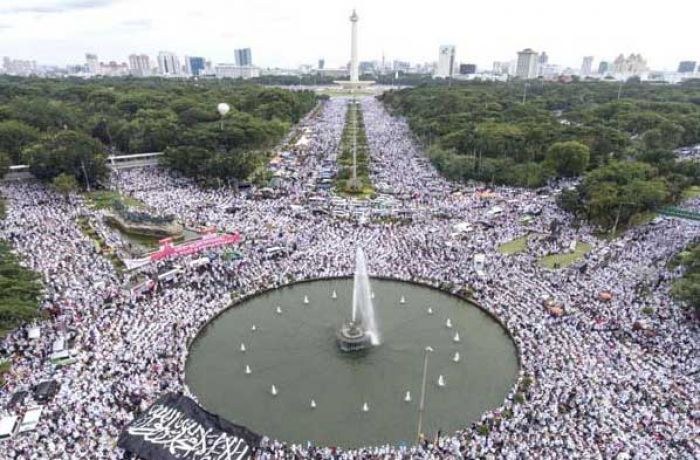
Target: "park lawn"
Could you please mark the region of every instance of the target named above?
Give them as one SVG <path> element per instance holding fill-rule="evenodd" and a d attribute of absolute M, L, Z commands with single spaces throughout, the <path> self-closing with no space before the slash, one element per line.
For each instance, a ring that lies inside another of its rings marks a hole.
<path fill-rule="evenodd" d="M 527 240 L 527 236 L 523 236 L 502 244 L 498 248 L 499 252 L 505 255 L 510 255 L 526 251 L 528 246 Z"/>
<path fill-rule="evenodd" d="M 683 200 L 686 200 L 694 198 L 700 197 L 700 186 L 692 186 L 683 191 Z"/>
<path fill-rule="evenodd" d="M 146 204 L 139 200 L 132 197 L 119 194 L 118 192 L 106 190 L 102 190 L 98 191 L 94 191 L 86 194 L 88 201 L 92 204 L 95 209 L 107 209 L 111 207 L 111 203 L 115 200 L 121 200 L 124 204 L 130 208 L 138 208 L 140 209 L 147 208 Z"/>
<path fill-rule="evenodd" d="M 564 268 L 578 261 L 587 253 L 591 250 L 591 245 L 583 242 L 577 242 L 576 250 L 572 253 L 555 254 L 543 257 L 538 261 L 539 265 L 543 266 L 547 268 L 554 269 L 555 264 L 558 264 L 558 268 Z"/>

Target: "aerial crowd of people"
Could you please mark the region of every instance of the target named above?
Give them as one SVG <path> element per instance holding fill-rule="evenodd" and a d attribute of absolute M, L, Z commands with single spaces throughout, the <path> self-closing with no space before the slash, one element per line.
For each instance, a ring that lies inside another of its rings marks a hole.
<path fill-rule="evenodd" d="M 405 121 L 389 114 L 377 100 L 365 96 L 361 101 L 371 157 L 371 181 L 391 205 L 409 212 L 407 219 L 353 219 L 319 211 L 319 201 L 335 208 L 364 209 L 371 205 L 318 190 L 315 182 L 324 164 L 336 154 L 343 128 L 347 99 L 332 98 L 299 125 L 309 142 L 287 148 L 286 171 L 271 198 L 231 188 L 206 189 L 160 168 L 115 171 L 110 186 L 164 214 L 174 214 L 188 228 L 210 227 L 240 233 L 239 258 L 223 258 L 224 248 L 210 251 L 210 263 L 204 267 L 187 264 L 201 254 L 176 260 L 182 269 L 175 278 L 136 295 L 131 288 L 140 279 L 156 276 L 172 266 L 173 260 L 155 262 L 123 275 L 81 230 L 77 219 L 96 214 L 80 194 L 65 198 L 37 182 L 1 183 L 0 192 L 7 202 L 7 215 L 0 225 L 0 237 L 10 242 L 27 267 L 40 274 L 46 291 L 41 305 L 48 313 L 44 320 L 10 332 L 2 342 L 2 351 L 11 361 L 11 370 L 0 393 L 0 409 L 5 410 L 15 393 L 47 380 L 58 382 L 60 390 L 45 406 L 38 428 L 0 443 L 0 457 L 18 459 L 124 458 L 114 442 L 124 427 L 166 391 L 188 392 L 184 376 L 188 344 L 208 321 L 235 302 L 263 290 L 306 279 L 353 275 L 355 247 L 360 244 L 368 255 L 369 274 L 430 285 L 469 296 L 503 323 L 517 346 L 520 362 L 519 378 L 502 403 L 455 433 L 427 434 L 416 446 L 369 446 L 358 449 L 293 444 L 266 438 L 254 454 L 259 459 L 300 458 L 336 459 L 405 458 L 697 458 L 700 454 L 698 329 L 689 310 L 670 299 L 670 284 L 680 273 L 666 263 L 700 234 L 700 226 L 691 221 L 668 217 L 636 227 L 611 241 L 596 237 L 592 228 L 577 224 L 554 203 L 557 191 L 570 183 L 556 183 L 539 190 L 453 184 L 440 177 L 423 154 Z M 570 266 L 553 269 L 540 265 L 542 256 L 570 251 L 579 243 L 591 246 L 587 254 Z M 77 358 L 73 364 L 57 367 L 50 358 L 56 342 L 69 338 Z M 500 245 L 524 236 L 527 244 L 519 253 L 503 254 Z M 686 209 L 700 210 L 700 199 L 684 202 Z M 475 255 L 482 255 L 483 266 L 475 266 Z M 286 249 L 270 256 L 269 247 Z M 41 331 L 30 338 L 29 328 Z"/>

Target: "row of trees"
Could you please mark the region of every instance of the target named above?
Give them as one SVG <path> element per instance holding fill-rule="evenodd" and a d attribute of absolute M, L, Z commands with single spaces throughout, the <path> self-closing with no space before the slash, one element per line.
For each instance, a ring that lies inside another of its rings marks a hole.
<path fill-rule="evenodd" d="M 0 163 L 29 164 L 36 177 L 49 180 L 62 173 L 71 175 L 81 184 L 96 185 L 106 175 L 105 160 L 107 153 L 137 153 L 165 151 L 168 163 L 185 174 L 198 177 L 226 177 L 230 174 L 244 174 L 261 161 L 260 156 L 283 137 L 291 125 L 305 115 L 316 103 L 315 93 L 308 91 L 289 91 L 232 81 L 177 81 L 161 79 L 106 79 L 85 81 L 77 79 L 60 80 L 2 77 L 0 81 Z M 232 107 L 222 125 L 216 107 L 219 102 L 226 102 Z M 182 152 L 191 149 L 196 162 L 188 160 Z"/>
<path fill-rule="evenodd" d="M 683 188 L 699 181 L 697 164 L 677 161 L 672 151 L 679 146 L 700 143 L 700 82 L 693 81 L 680 85 L 667 86 L 630 82 L 621 86 L 610 82 L 565 84 L 540 82 L 490 83 L 481 82 L 428 85 L 385 93 L 382 98 L 389 109 L 406 117 L 413 131 L 426 145 L 429 156 L 442 173 L 455 180 L 475 180 L 490 183 L 532 187 L 544 186 L 550 179 L 586 175 L 580 186 L 561 198 L 562 205 L 583 218 L 587 218 L 607 229 L 626 224 L 639 213 L 679 198 Z M 641 182 L 646 182 L 644 191 L 639 189 Z"/>
<path fill-rule="evenodd" d="M 39 302 L 42 292 L 37 275 L 21 266 L 16 256 L 12 253 L 9 245 L 4 241 L 0 240 L 0 335 L 24 322 L 30 321 L 39 315 Z M 0 219 L 4 218 L 5 210 L 3 202 L 0 198 Z"/>
<path fill-rule="evenodd" d="M 696 315 L 700 315 L 700 243 L 693 244 L 685 251 L 679 254 L 674 262 L 682 266 L 685 269 L 684 276 L 674 282 L 672 289 L 672 294 L 678 299 L 686 302 L 695 309 Z"/>

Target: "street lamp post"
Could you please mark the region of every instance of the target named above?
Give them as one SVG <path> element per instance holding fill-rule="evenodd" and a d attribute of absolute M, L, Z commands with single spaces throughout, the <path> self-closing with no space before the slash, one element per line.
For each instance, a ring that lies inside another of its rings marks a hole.
<path fill-rule="evenodd" d="M 422 430 L 422 425 L 425 406 L 425 397 L 427 378 L 427 373 L 428 359 L 429 353 L 434 350 L 428 345 L 425 349 L 424 361 L 422 381 L 421 395 L 420 399 L 419 408 L 418 418 L 417 437 L 417 442 L 420 442 L 420 438 Z"/>

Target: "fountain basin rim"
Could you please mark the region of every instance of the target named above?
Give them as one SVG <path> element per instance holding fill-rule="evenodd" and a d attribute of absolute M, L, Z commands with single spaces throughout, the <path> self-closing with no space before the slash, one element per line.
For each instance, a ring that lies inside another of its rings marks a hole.
<path fill-rule="evenodd" d="M 370 276 L 370 279 L 407 283 L 441 292 L 458 298 L 473 305 L 484 313 L 499 325 L 509 338 L 515 349 L 518 372 L 517 377 L 508 395 L 520 386 L 525 376 L 524 373 L 521 347 L 503 320 L 494 313 L 490 311 L 473 298 L 460 293 L 453 292 L 440 286 L 436 286 L 425 281 L 399 278 L 390 276 Z M 308 278 L 296 280 L 273 286 L 266 286 L 250 294 L 236 297 L 225 307 L 215 313 L 198 327 L 194 333 L 187 338 L 184 361 L 187 362 L 191 346 L 209 325 L 230 309 L 237 307 L 250 300 L 278 289 L 320 281 L 327 281 L 353 279 L 353 274 L 344 275 Z M 200 403 L 196 395 L 191 392 L 187 386 L 186 373 L 187 366 L 185 365 L 182 372 L 182 383 L 188 394 L 193 395 L 200 406 L 215 413 Z M 501 404 L 489 412 L 503 409 L 509 401 L 509 396 L 507 396 Z M 349 449 L 348 452 L 363 450 L 359 449 Z M 469 426 L 463 429 L 468 430 Z"/>

